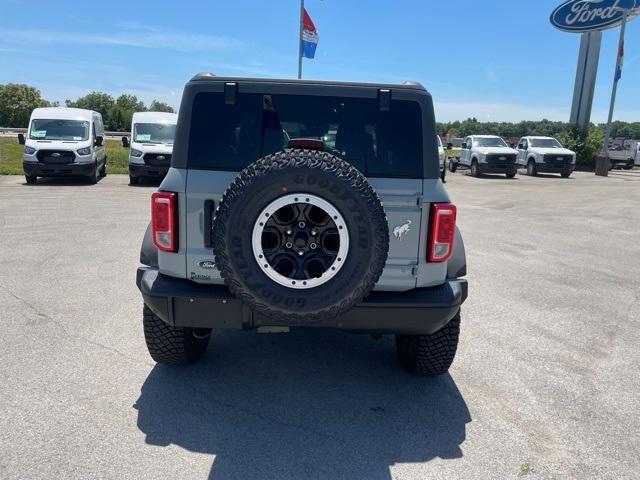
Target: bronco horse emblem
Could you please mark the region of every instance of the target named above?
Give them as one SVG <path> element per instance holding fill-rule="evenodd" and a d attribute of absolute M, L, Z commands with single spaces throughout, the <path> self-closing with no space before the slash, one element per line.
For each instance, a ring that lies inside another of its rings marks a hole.
<path fill-rule="evenodd" d="M 410 230 L 410 225 L 411 227 L 412 221 L 408 219 L 407 219 L 405 223 L 401 225 L 397 226 L 393 229 L 393 233 L 394 237 L 398 240 L 402 240 L 402 237 L 407 234 Z"/>

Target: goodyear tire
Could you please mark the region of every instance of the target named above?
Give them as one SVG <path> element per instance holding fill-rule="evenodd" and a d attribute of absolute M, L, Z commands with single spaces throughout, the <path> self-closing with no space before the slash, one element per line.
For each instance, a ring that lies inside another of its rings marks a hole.
<path fill-rule="evenodd" d="M 381 275 L 387 258 L 389 234 L 385 213 L 376 193 L 362 174 L 348 163 L 328 153 L 308 150 L 286 150 L 263 158 L 244 169 L 226 191 L 217 210 L 213 226 L 213 244 L 216 263 L 225 282 L 236 295 L 254 311 L 285 324 L 310 324 L 345 313 L 369 293 Z"/>

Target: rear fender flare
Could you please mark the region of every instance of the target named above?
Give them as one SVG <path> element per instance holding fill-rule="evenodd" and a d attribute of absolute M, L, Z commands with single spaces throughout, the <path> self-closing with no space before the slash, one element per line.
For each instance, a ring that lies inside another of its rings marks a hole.
<path fill-rule="evenodd" d="M 453 252 L 447 264 L 447 278 L 458 278 L 466 276 L 467 272 L 466 263 L 466 256 L 464 244 L 461 233 L 458 227 L 456 227 Z"/>
<path fill-rule="evenodd" d="M 149 224 L 146 229 L 141 247 L 140 256 L 140 263 L 141 263 L 150 267 L 158 267 L 158 252 L 157 248 L 153 245 L 151 231 L 151 225 Z"/>

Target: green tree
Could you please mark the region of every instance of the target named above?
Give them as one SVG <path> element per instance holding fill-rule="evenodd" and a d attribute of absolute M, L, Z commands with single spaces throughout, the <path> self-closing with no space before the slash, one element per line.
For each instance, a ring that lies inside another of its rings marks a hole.
<path fill-rule="evenodd" d="M 576 152 L 576 164 L 584 167 L 595 168 L 595 161 L 596 157 L 603 147 L 604 141 L 604 133 L 603 129 L 595 125 L 591 125 L 587 133 L 580 130 L 580 128 L 574 125 L 570 125 L 565 130 L 557 136 L 559 141 L 567 148 Z"/>
<path fill-rule="evenodd" d="M 164 112 L 175 113 L 174 109 L 168 104 L 157 100 L 153 100 L 150 105 L 149 107 L 149 111 L 160 112 Z"/>
<path fill-rule="evenodd" d="M 103 117 L 105 117 L 110 108 L 114 105 L 115 102 L 113 97 L 106 93 L 93 91 L 88 94 L 74 101 L 68 100 L 65 101 L 66 106 L 91 110 L 101 113 Z"/>
<path fill-rule="evenodd" d="M 143 102 L 138 100 L 138 98 L 134 95 L 123 94 L 119 96 L 116 100 L 116 105 L 126 111 L 137 112 L 142 112 L 147 110 Z"/>
<path fill-rule="evenodd" d="M 104 120 L 106 128 L 109 131 L 125 132 L 130 130 L 133 112 L 124 109 L 119 106 L 114 104 L 108 111 Z"/>
<path fill-rule="evenodd" d="M 40 91 L 34 87 L 23 84 L 10 84 L 0 85 L 0 126 L 22 128 L 28 127 L 29 118 L 33 109 L 40 107 L 44 107 L 51 106 L 51 103 L 42 98 Z"/>

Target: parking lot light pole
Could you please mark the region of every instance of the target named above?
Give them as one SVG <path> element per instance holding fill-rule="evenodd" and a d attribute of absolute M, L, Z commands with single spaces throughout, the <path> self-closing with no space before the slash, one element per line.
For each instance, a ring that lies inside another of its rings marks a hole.
<path fill-rule="evenodd" d="M 595 174 L 599 176 L 608 176 L 610 165 L 609 142 L 611 135 L 613 115 L 617 93 L 617 89 L 620 78 L 619 69 L 622 68 L 620 64 L 623 53 L 625 33 L 627 21 L 630 14 L 636 14 L 640 12 L 640 9 L 624 9 L 618 8 L 617 10 L 623 12 L 623 16 L 620 33 L 615 70 L 608 119 L 602 153 L 597 157 L 596 164 Z"/>

